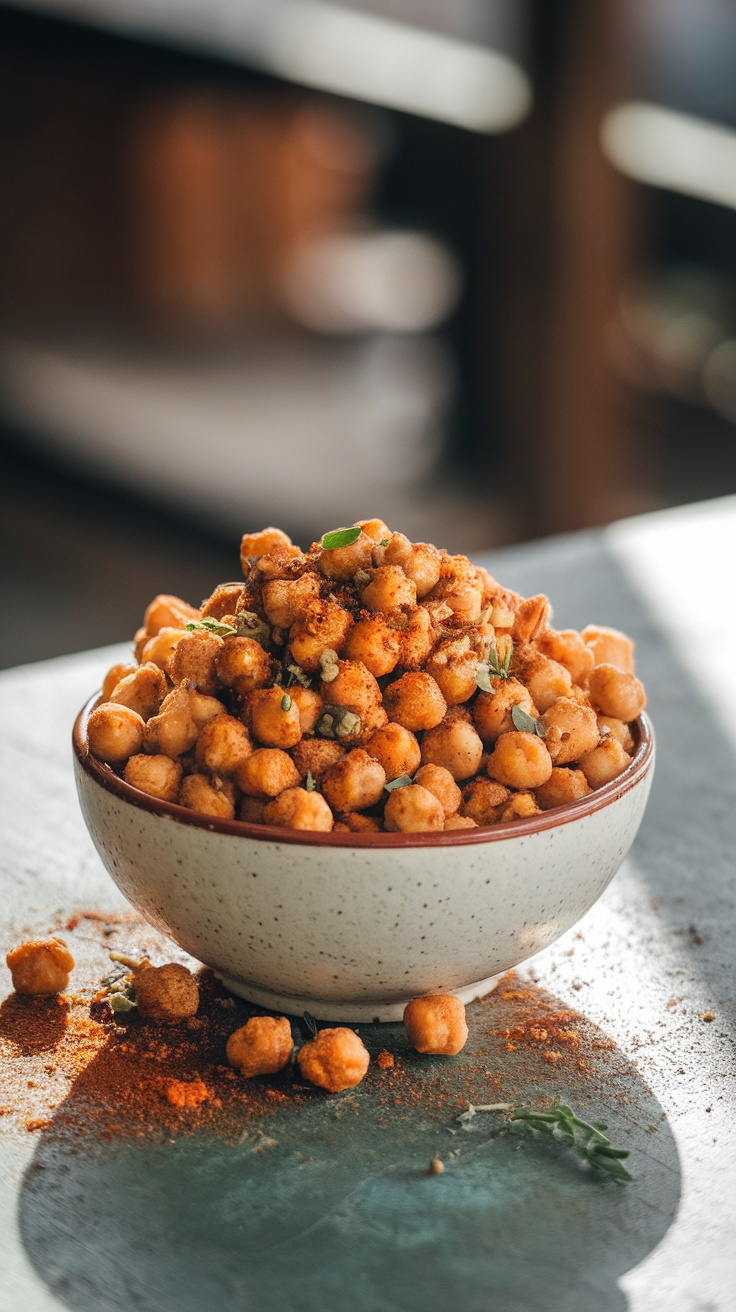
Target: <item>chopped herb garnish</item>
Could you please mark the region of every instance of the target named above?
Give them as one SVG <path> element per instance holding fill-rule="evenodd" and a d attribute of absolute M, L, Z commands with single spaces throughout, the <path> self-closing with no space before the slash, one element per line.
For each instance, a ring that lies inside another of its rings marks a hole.
<path fill-rule="evenodd" d="M 116 992 L 111 995 L 109 999 L 109 1004 L 113 1013 L 125 1013 L 134 1010 L 138 1004 L 134 997 L 128 992 Z"/>
<path fill-rule="evenodd" d="M 360 537 L 362 530 L 359 525 L 351 528 L 341 529 L 325 534 L 321 543 L 322 548 L 326 550 L 333 550 L 351 545 Z"/>
<path fill-rule="evenodd" d="M 497 642 L 491 641 L 485 661 L 485 663 L 481 664 L 476 675 L 476 683 L 478 687 L 487 692 L 492 692 L 491 676 L 505 680 L 509 678 L 510 666 L 513 650 L 513 644 L 510 638 L 503 637 Z"/>
<path fill-rule="evenodd" d="M 305 787 L 306 791 L 310 792 L 315 791 L 316 787 L 316 783 L 311 771 L 312 770 L 308 770 L 306 775 L 305 782 Z"/>
<path fill-rule="evenodd" d="M 382 539 L 379 545 L 384 548 L 388 545 L 389 541 L 388 537 L 387 538 Z"/>
<path fill-rule="evenodd" d="M 289 694 L 285 693 L 281 700 L 281 711 L 288 712 L 291 708 L 292 704 L 292 700 Z"/>
<path fill-rule="evenodd" d="M 371 576 L 368 571 L 361 569 L 356 572 L 353 580 L 357 588 L 362 589 L 366 587 L 371 582 Z"/>
<path fill-rule="evenodd" d="M 241 637 L 248 637 L 257 642 L 266 649 L 270 645 L 271 637 L 271 630 L 266 620 L 255 612 L 244 610 L 237 614 L 237 635 Z"/>
<path fill-rule="evenodd" d="M 315 726 L 315 733 L 320 736 L 331 739 L 339 739 L 357 736 L 361 730 L 361 721 L 359 716 L 345 707 L 327 706 L 323 711 Z"/>
<path fill-rule="evenodd" d="M 514 726 L 519 731 L 537 735 L 541 738 L 545 738 L 545 733 L 539 721 L 525 712 L 520 705 L 517 704 L 512 707 L 511 716 Z"/>
<path fill-rule="evenodd" d="M 287 673 L 289 677 L 289 684 L 296 682 L 308 690 L 311 686 L 311 680 L 309 675 L 298 665 L 291 663 L 286 666 Z"/>
<path fill-rule="evenodd" d="M 405 787 L 413 784 L 413 779 L 408 774 L 404 774 L 388 782 L 384 786 L 384 791 L 391 792 L 399 788 Z"/>
<path fill-rule="evenodd" d="M 234 627 L 212 617 L 208 616 L 201 619 L 189 621 L 186 625 L 187 631 L 194 631 L 203 630 L 213 633 L 217 636 L 222 637 L 232 636 L 237 634 L 238 630 Z"/>
<path fill-rule="evenodd" d="M 334 649 L 326 648 L 321 654 L 319 659 L 320 663 L 321 679 L 323 683 L 328 683 L 333 681 L 337 678 L 339 671 L 339 658 L 337 653 Z"/>
<path fill-rule="evenodd" d="M 604 1132 L 607 1127 L 604 1123 L 589 1123 L 579 1117 L 556 1097 L 550 1107 L 545 1109 L 537 1109 L 518 1107 L 505 1103 L 478 1106 L 468 1105 L 468 1109 L 457 1119 L 465 1126 L 479 1113 L 491 1113 L 508 1117 L 511 1122 L 520 1122 L 535 1132 L 549 1133 L 556 1140 L 572 1148 L 593 1167 L 608 1174 L 622 1183 L 630 1182 L 633 1178 L 622 1165 L 622 1159 L 629 1156 L 628 1150 L 614 1149 Z"/>

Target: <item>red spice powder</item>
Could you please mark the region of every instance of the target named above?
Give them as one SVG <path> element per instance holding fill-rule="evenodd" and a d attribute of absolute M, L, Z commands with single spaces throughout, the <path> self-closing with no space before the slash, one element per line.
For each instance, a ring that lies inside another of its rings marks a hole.
<path fill-rule="evenodd" d="M 388 1070 L 394 1068 L 395 1063 L 395 1059 L 393 1054 L 387 1050 L 382 1050 L 378 1055 L 376 1059 L 378 1065 L 381 1070 Z"/>

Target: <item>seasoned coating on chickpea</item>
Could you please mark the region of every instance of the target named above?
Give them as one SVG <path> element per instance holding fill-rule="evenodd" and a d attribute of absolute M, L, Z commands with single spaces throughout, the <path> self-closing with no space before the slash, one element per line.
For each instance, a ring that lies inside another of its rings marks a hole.
<path fill-rule="evenodd" d="M 352 579 L 358 571 L 371 569 L 375 544 L 373 537 L 361 530 L 360 534 L 354 542 L 348 545 L 331 549 L 321 548 L 317 560 L 319 571 L 328 579 L 345 582 Z"/>
<path fill-rule="evenodd" d="M 614 628 L 589 624 L 581 632 L 582 639 L 589 646 L 593 653 L 595 665 L 604 664 L 612 664 L 622 671 L 628 673 L 634 673 L 634 643 L 626 634 Z"/>
<path fill-rule="evenodd" d="M 163 754 L 151 755 L 143 753 L 134 755 L 128 759 L 124 772 L 124 778 L 127 783 L 160 800 L 171 802 L 177 802 L 183 772 L 181 763 Z"/>
<path fill-rule="evenodd" d="M 291 758 L 285 751 L 275 748 L 261 748 L 254 751 L 237 770 L 236 781 L 239 788 L 249 796 L 260 797 L 274 797 L 287 788 L 297 786 L 300 781 L 296 766 Z"/>
<path fill-rule="evenodd" d="M 551 613 L 548 598 L 543 595 L 538 595 L 531 598 L 520 600 L 515 609 L 514 621 L 511 627 L 512 636 L 517 642 L 526 643 L 534 641 L 546 627 Z"/>
<path fill-rule="evenodd" d="M 442 766 L 448 770 L 456 782 L 465 780 L 478 772 L 483 752 L 483 744 L 473 725 L 462 719 L 448 719 L 425 734 L 421 746 L 422 765 L 433 764 Z"/>
<path fill-rule="evenodd" d="M 247 728 L 241 721 L 225 713 L 220 713 L 202 728 L 197 740 L 195 753 L 197 764 L 203 769 L 218 775 L 231 776 L 235 774 L 239 766 L 251 755 L 253 748 Z"/>
<path fill-rule="evenodd" d="M 443 602 L 457 618 L 467 624 L 477 624 L 481 617 L 483 606 L 484 579 L 477 568 L 465 556 L 459 555 L 450 556 L 445 552 L 441 552 L 440 571 L 439 581 L 428 595 L 429 599 Z"/>
<path fill-rule="evenodd" d="M 264 609 L 271 624 L 287 629 L 302 616 L 308 604 L 312 601 L 319 598 L 320 580 L 316 573 L 306 573 L 296 579 L 274 579 L 263 584 L 262 592 Z"/>
<path fill-rule="evenodd" d="M 594 749 L 580 758 L 578 764 L 592 790 L 598 788 L 618 777 L 630 763 L 631 759 L 617 739 L 609 735 Z"/>
<path fill-rule="evenodd" d="M 196 979 L 187 968 L 178 963 L 168 963 L 157 968 L 145 962 L 133 970 L 133 986 L 139 1014 L 146 1019 L 167 1023 L 174 1023 L 185 1020 L 195 1015 L 199 1006 L 199 990 Z"/>
<path fill-rule="evenodd" d="M 315 672 L 320 669 L 320 659 L 323 653 L 329 649 L 339 653 L 343 648 L 353 623 L 352 615 L 334 601 L 316 600 L 308 603 L 301 615 L 294 621 L 289 632 L 291 651 L 295 661 L 304 671 Z"/>
<path fill-rule="evenodd" d="M 444 829 L 445 815 L 440 801 L 428 790 L 420 785 L 411 784 L 394 789 L 389 795 L 385 804 L 384 817 L 385 828 L 389 832 L 420 832 Z"/>
<path fill-rule="evenodd" d="M 480 663 L 479 653 L 472 648 L 470 636 L 466 634 L 459 637 L 447 639 L 438 644 L 428 661 L 426 668 L 435 680 L 444 697 L 448 707 L 467 702 L 477 691 L 476 679 Z"/>
<path fill-rule="evenodd" d="M 382 765 L 363 749 L 354 749 L 324 772 L 321 783 L 322 791 L 333 812 L 349 812 L 363 810 L 378 803 L 382 799 L 386 776 Z"/>
<path fill-rule="evenodd" d="M 501 810 L 498 822 L 508 822 L 516 819 L 527 818 L 539 814 L 541 809 L 536 800 L 534 793 L 528 790 L 518 790 L 512 794 L 508 802 Z"/>
<path fill-rule="evenodd" d="M 444 828 L 446 831 L 464 829 L 472 829 L 478 827 L 476 821 L 469 817 L 458 814 L 454 814 L 447 817 L 445 821 Z"/>
<path fill-rule="evenodd" d="M 110 668 L 105 676 L 102 686 L 102 697 L 103 701 L 107 701 L 111 700 L 111 694 L 113 690 L 127 675 L 134 674 L 138 667 L 127 663 L 118 663 Z"/>
<path fill-rule="evenodd" d="M 556 631 L 552 629 L 546 629 L 539 635 L 538 642 L 539 649 L 546 655 L 567 669 L 574 684 L 585 687 L 595 662 L 594 653 L 579 633 L 574 630 Z"/>
<path fill-rule="evenodd" d="M 263 1016 L 253 1016 L 242 1026 L 229 1036 L 226 1046 L 226 1053 L 229 1064 L 237 1069 L 246 1078 L 274 1074 L 283 1069 L 290 1061 L 294 1044 L 290 1025 L 287 1017 Z"/>
<path fill-rule="evenodd" d="M 252 638 L 229 636 L 223 641 L 216 655 L 215 666 L 217 676 L 222 684 L 242 695 L 267 685 L 273 677 L 275 670 L 275 663 L 259 643 Z"/>
<path fill-rule="evenodd" d="M 538 711 L 526 687 L 516 678 L 493 678 L 491 682 L 492 692 L 480 691 L 474 703 L 472 713 L 475 726 L 483 742 L 489 744 L 494 743 L 500 735 L 513 729 L 512 711 L 514 706 L 518 706 L 528 715 L 536 719 L 538 715 Z"/>
<path fill-rule="evenodd" d="M 383 557 L 383 563 L 387 565 L 396 565 L 402 568 L 408 578 L 414 583 L 418 600 L 423 598 L 435 587 L 440 578 L 441 554 L 437 548 L 429 544 L 421 543 L 412 544 L 402 533 L 395 533 L 390 536 Z"/>
<path fill-rule="evenodd" d="M 383 612 L 377 612 L 371 615 L 364 612 L 350 632 L 346 647 L 346 656 L 350 661 L 361 662 L 370 673 L 377 678 L 390 674 L 398 663 L 402 648 L 403 633 Z"/>
<path fill-rule="evenodd" d="M 295 747 L 292 752 L 292 758 L 302 780 L 310 772 L 315 782 L 319 782 L 325 770 L 345 756 L 346 750 L 341 744 L 333 740 L 318 738 L 303 738 Z"/>
<path fill-rule="evenodd" d="M 389 723 L 369 736 L 365 744 L 366 751 L 378 760 L 383 767 L 388 781 L 395 779 L 403 775 L 414 775 L 420 765 L 421 759 L 420 747 L 414 735 L 400 724 Z"/>
<path fill-rule="evenodd" d="M 634 753 L 635 741 L 629 725 L 618 718 L 599 714 L 597 720 L 601 737 L 605 737 L 609 734 L 617 739 L 628 754 Z"/>
<path fill-rule="evenodd" d="M 6 957 L 6 963 L 11 973 L 13 987 L 16 993 L 27 995 L 50 996 L 64 991 L 68 985 L 70 972 L 74 968 L 75 962 L 64 941 L 55 936 L 47 939 L 33 939 L 25 942 L 9 952 Z"/>
<path fill-rule="evenodd" d="M 263 823 L 301 830 L 331 831 L 333 827 L 333 814 L 323 796 L 317 791 L 309 791 L 301 787 L 294 787 L 283 791 L 266 806 L 263 813 Z"/>
<path fill-rule="evenodd" d="M 359 833 L 381 832 L 382 827 L 377 817 L 363 814 L 359 812 L 347 812 L 341 814 L 334 828 Z"/>
<path fill-rule="evenodd" d="M 418 670 L 425 662 L 431 653 L 436 639 L 436 635 L 431 615 L 423 605 L 419 605 L 413 609 L 409 608 L 405 611 L 406 623 L 401 632 L 400 665 L 407 671 Z"/>
<path fill-rule="evenodd" d="M 259 689 L 249 695 L 247 707 L 248 720 L 254 740 L 265 746 L 281 748 L 285 750 L 296 745 L 302 737 L 301 721 L 298 706 L 293 700 L 289 692 L 278 686 Z"/>
<path fill-rule="evenodd" d="M 413 732 L 433 728 L 442 722 L 447 710 L 447 704 L 435 680 L 425 672 L 409 672 L 388 686 L 384 691 L 383 700 L 389 719 L 402 725 Z"/>
<path fill-rule="evenodd" d="M 487 770 L 489 777 L 509 788 L 522 789 L 533 789 L 548 781 L 553 767 L 550 755 L 544 742 L 534 734 L 518 731 L 511 731 L 500 736 L 488 761 Z"/>
<path fill-rule="evenodd" d="M 298 684 L 293 684 L 287 690 L 292 701 L 297 707 L 302 735 L 309 734 L 313 732 L 322 710 L 323 703 L 319 693 L 303 687 Z"/>
<path fill-rule="evenodd" d="M 368 1069 L 370 1057 L 361 1039 L 353 1030 L 342 1027 L 321 1029 L 314 1038 L 302 1046 L 297 1054 L 297 1063 L 303 1078 L 330 1093 L 336 1093 L 354 1087 L 362 1081 Z"/>
<path fill-rule="evenodd" d="M 145 724 L 142 718 L 137 712 L 119 704 L 107 702 L 96 707 L 90 714 L 87 727 L 87 735 L 90 751 L 97 758 L 109 764 L 117 764 L 140 751 L 143 744 Z"/>
<path fill-rule="evenodd" d="M 393 612 L 405 606 L 415 606 L 417 599 L 416 587 L 399 566 L 383 565 L 374 570 L 371 581 L 362 589 L 361 598 L 363 606 L 373 612 Z"/>
<path fill-rule="evenodd" d="M 548 781 L 534 790 L 537 801 L 542 810 L 547 810 L 576 801 L 588 794 L 591 790 L 584 774 L 580 769 L 554 766 Z"/>
<path fill-rule="evenodd" d="M 462 791 L 461 814 L 465 817 L 472 818 L 477 825 L 489 825 L 497 823 L 510 796 L 509 789 L 497 782 L 479 775 L 466 784 Z"/>
<path fill-rule="evenodd" d="M 364 727 L 368 725 L 377 712 L 383 710 L 381 690 L 375 678 L 361 663 L 339 660 L 328 670 L 323 673 L 320 690 L 323 701 L 329 705 L 347 707 L 359 716 Z M 325 682 L 326 672 L 330 675 L 329 681 Z"/>
<path fill-rule="evenodd" d="M 289 536 L 280 529 L 269 527 L 256 533 L 244 534 L 241 540 L 240 549 L 240 555 L 246 579 L 249 572 L 251 560 L 266 554 L 292 545 Z"/>
<path fill-rule="evenodd" d="M 628 722 L 635 720 L 640 714 L 646 703 L 646 695 L 642 682 L 632 673 L 623 671 L 613 664 L 603 663 L 597 665 L 591 674 L 589 682 L 589 694 L 594 707 L 603 714 Z"/>
<path fill-rule="evenodd" d="M 168 594 L 159 594 L 151 602 L 145 610 L 143 627 L 148 637 L 156 636 L 164 627 L 184 630 L 189 621 L 199 619 L 199 611 L 181 598 Z"/>
<path fill-rule="evenodd" d="M 561 766 L 578 760 L 582 755 L 596 747 L 600 737 L 600 733 L 595 713 L 592 709 L 568 698 L 562 697 L 557 699 L 539 719 L 539 727 L 543 734 L 545 744 L 553 764 Z"/>
<path fill-rule="evenodd" d="M 160 752 L 175 758 L 183 755 L 193 747 L 203 726 L 224 711 L 222 703 L 183 684 L 174 688 L 165 698 L 158 715 L 151 718 L 145 726 L 144 745 L 147 752 Z"/>
<path fill-rule="evenodd" d="M 168 687 L 164 672 L 154 663 L 150 662 L 141 665 L 132 673 L 127 674 L 115 685 L 109 698 L 110 702 L 125 706 L 138 713 L 146 721 L 158 711 L 168 692 Z"/>
<path fill-rule="evenodd" d="M 561 664 L 549 658 L 528 643 L 515 648 L 511 666 L 513 675 L 523 682 L 540 714 L 547 710 L 558 697 L 572 697 L 572 679 L 567 669 Z"/>
<path fill-rule="evenodd" d="M 417 770 L 414 783 L 420 785 L 432 793 L 440 801 L 445 816 L 448 817 L 458 811 L 462 802 L 462 793 L 450 772 L 446 768 L 433 764 L 426 764 Z"/>
<path fill-rule="evenodd" d="M 419 1053 L 455 1055 L 461 1051 L 467 1041 L 468 1033 L 464 1005 L 460 999 L 451 994 L 434 994 L 412 999 L 404 1009 L 403 1021 L 410 1043 Z"/>
<path fill-rule="evenodd" d="M 141 663 L 152 663 L 156 665 L 162 670 L 168 673 L 174 653 L 179 642 L 185 635 L 186 631 L 165 627 L 156 635 L 148 639 L 143 646 L 140 655 Z"/>
<path fill-rule="evenodd" d="M 232 784 L 228 781 L 202 774 L 192 773 L 183 778 L 179 794 L 179 804 L 189 809 L 199 811 L 204 814 L 227 820 L 233 819 L 235 815 L 235 796 Z"/>
<path fill-rule="evenodd" d="M 172 655 L 169 669 L 172 680 L 176 685 L 184 681 L 206 695 L 214 695 L 218 687 L 217 659 L 223 647 L 223 639 L 207 630 L 196 630 L 182 635 Z"/>
<path fill-rule="evenodd" d="M 234 615 L 244 590 L 242 581 L 221 584 L 217 586 L 211 595 L 202 604 L 200 610 L 201 618 L 209 617 L 220 621 L 225 617 Z"/>

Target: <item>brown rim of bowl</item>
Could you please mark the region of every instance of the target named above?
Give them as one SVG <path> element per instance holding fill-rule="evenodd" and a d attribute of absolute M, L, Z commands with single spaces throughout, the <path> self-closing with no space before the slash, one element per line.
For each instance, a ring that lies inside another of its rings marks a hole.
<path fill-rule="evenodd" d="M 573 803 L 526 818 L 473 829 L 411 833 L 352 833 L 297 830 L 236 820 L 225 820 L 154 798 L 131 785 L 117 775 L 112 768 L 93 757 L 88 748 L 86 730 L 89 715 L 101 698 L 98 692 L 89 700 L 76 719 L 73 731 L 74 751 L 81 767 L 103 788 L 139 808 L 208 831 L 279 843 L 316 846 L 402 848 L 464 845 L 500 841 L 506 838 L 525 836 L 584 818 L 617 800 L 637 785 L 647 773 L 652 763 L 654 748 L 653 731 L 648 717 L 643 713 L 636 724 L 637 746 L 630 765 L 614 780 Z"/>

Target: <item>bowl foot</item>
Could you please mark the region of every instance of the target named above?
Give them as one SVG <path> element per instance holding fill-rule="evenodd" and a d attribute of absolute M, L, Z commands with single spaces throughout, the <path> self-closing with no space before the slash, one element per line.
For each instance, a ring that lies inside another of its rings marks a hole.
<path fill-rule="evenodd" d="M 270 990 L 243 983 L 222 975 L 216 975 L 229 991 L 246 1000 L 264 1008 L 291 1016 L 302 1016 L 305 1011 L 322 1021 L 336 1021 L 360 1023 L 401 1021 L 405 1007 L 413 995 L 397 1000 L 358 1001 L 354 1002 L 324 1001 L 316 998 L 277 993 Z M 496 986 L 499 976 L 493 976 L 459 989 L 446 990 L 459 998 L 466 1004 L 491 992 Z"/>

